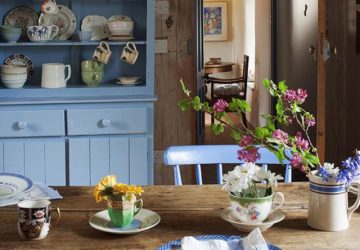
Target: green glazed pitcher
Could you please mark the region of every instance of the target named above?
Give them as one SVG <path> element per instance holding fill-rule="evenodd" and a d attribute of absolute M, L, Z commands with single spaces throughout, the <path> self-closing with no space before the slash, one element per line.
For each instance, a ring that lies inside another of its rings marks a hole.
<path fill-rule="evenodd" d="M 143 203 L 143 201 L 144 200 L 140 199 L 134 202 L 128 201 L 107 200 L 108 206 L 108 213 L 111 221 L 114 226 L 119 227 L 123 227 L 128 225 L 132 223 L 133 220 L 135 215 L 142 209 Z"/>

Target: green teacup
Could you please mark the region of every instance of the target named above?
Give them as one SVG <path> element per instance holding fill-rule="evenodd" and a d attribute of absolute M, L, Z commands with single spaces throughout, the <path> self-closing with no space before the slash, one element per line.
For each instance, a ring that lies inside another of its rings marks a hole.
<path fill-rule="evenodd" d="M 104 70 L 104 64 L 98 62 L 93 60 L 86 60 L 81 62 L 81 67 L 82 71 L 91 72 L 103 72 Z"/>
<path fill-rule="evenodd" d="M 133 220 L 135 215 L 142 209 L 143 204 L 143 200 L 141 199 L 134 202 L 126 201 L 120 201 L 108 200 L 108 213 L 112 224 L 117 227 L 123 227 L 128 225 L 132 223 Z"/>
<path fill-rule="evenodd" d="M 101 71 L 97 72 L 92 72 L 82 71 L 82 79 L 85 84 L 92 87 L 95 86 L 96 86 L 100 83 L 103 78 L 104 74 L 105 73 Z"/>

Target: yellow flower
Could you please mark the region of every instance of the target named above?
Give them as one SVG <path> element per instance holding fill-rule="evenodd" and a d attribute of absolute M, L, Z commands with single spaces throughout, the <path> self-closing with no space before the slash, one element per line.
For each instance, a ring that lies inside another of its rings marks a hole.
<path fill-rule="evenodd" d="M 139 186 L 129 185 L 121 183 L 119 183 L 114 186 L 114 191 L 120 193 L 124 194 L 129 193 L 131 193 L 139 195 L 143 192 L 143 189 Z"/>
<path fill-rule="evenodd" d="M 114 175 L 111 175 L 104 177 L 95 187 L 93 194 L 97 203 L 103 200 L 107 200 L 108 196 L 112 194 L 112 192 L 113 188 L 116 183 L 116 178 Z"/>

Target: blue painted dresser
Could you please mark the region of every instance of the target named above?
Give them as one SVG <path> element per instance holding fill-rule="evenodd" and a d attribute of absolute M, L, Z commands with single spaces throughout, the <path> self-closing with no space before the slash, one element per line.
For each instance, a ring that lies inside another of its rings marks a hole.
<path fill-rule="evenodd" d="M 57 0 L 57 3 L 67 6 L 73 11 L 77 19 L 76 30 L 72 37 L 65 41 L 53 41 L 41 43 L 21 42 L 10 44 L 0 40 L 0 63 L 13 54 L 23 54 L 30 58 L 34 66 L 34 77 L 25 83 L 24 87 L 19 89 L 7 89 L 1 83 L 0 92 L 0 172 L 7 172 L 23 174 L 34 180 L 51 185 L 95 185 L 104 175 L 115 174 L 120 182 L 142 185 L 151 185 L 153 181 L 153 145 L 154 103 L 157 99 L 154 95 L 154 52 L 155 0 Z M 126 42 L 108 41 L 113 54 L 110 61 L 105 67 L 105 77 L 98 87 L 88 87 L 82 83 L 80 65 L 81 61 L 90 59 L 99 42 L 79 42 L 78 37 L 82 19 L 88 15 L 98 15 L 108 17 L 114 15 L 126 15 L 132 17 L 135 24 L 134 41 L 140 53 L 135 66 L 119 61 L 120 53 Z M 41 67 L 42 63 L 58 63 L 71 64 L 72 76 L 66 88 L 50 89 L 41 88 Z M 0 0 L 0 15 L 3 19 L 7 12 L 17 6 L 25 5 L 40 11 L 41 0 Z M 115 78 L 123 75 L 136 75 L 141 77 L 142 83 L 134 86 L 115 85 Z"/>

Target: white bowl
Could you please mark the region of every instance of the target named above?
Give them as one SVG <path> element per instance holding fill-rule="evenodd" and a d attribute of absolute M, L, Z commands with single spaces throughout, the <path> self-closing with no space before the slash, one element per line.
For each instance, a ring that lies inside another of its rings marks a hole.
<path fill-rule="evenodd" d="M 1 79 L 5 87 L 10 88 L 19 88 L 23 87 L 26 81 L 26 79 L 24 80 L 7 80 Z"/>
<path fill-rule="evenodd" d="M 27 79 L 27 75 L 26 73 L 24 74 L 8 74 L 2 73 L 1 76 L 1 80 L 8 80 L 13 81 L 15 80 L 22 81 Z"/>
<path fill-rule="evenodd" d="M 10 74 L 27 74 L 27 70 L 28 70 L 26 66 L 16 65 L 1 65 L 1 73 Z"/>
<path fill-rule="evenodd" d="M 136 83 L 140 78 L 141 77 L 133 76 L 124 76 L 122 77 L 118 77 L 117 80 L 118 80 L 122 83 L 129 84 Z"/>
<path fill-rule="evenodd" d="M 107 25 L 109 33 L 112 35 L 116 35 L 131 36 L 133 35 L 134 25 L 133 21 L 123 21 L 117 20 L 119 21 L 108 21 Z"/>

